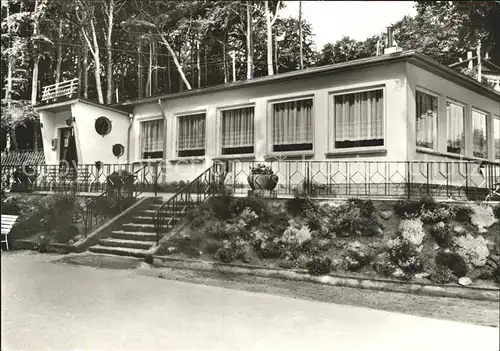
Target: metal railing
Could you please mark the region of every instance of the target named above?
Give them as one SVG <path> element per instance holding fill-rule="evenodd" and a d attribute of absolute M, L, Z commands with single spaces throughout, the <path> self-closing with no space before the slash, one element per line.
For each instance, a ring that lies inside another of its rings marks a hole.
<path fill-rule="evenodd" d="M 42 87 L 42 96 L 41 100 L 42 102 L 46 101 L 60 97 L 71 97 L 78 92 L 79 82 L 79 78 L 74 78 L 74 79 Z"/>
<path fill-rule="evenodd" d="M 222 194 L 226 169 L 225 164 L 215 163 L 209 168 L 197 177 L 163 204 L 156 212 L 153 218 L 156 234 L 156 243 L 158 244 L 160 239 L 164 235 L 178 222 L 184 217 L 187 212 L 214 195 Z"/>
<path fill-rule="evenodd" d="M 20 151 L 1 152 L 1 165 L 3 166 L 16 165 L 20 165 L 25 164 L 29 165 L 44 164 L 44 154 L 43 150 L 33 151 L 35 150 L 18 150 Z"/>
<path fill-rule="evenodd" d="M 493 189 L 495 183 L 500 182 L 500 163 L 485 162 L 479 163 L 459 161 L 457 162 L 447 161 L 329 161 L 287 161 L 267 162 L 235 161 L 229 163 L 228 174 L 226 178 L 226 186 L 233 189 L 233 193 L 247 193 L 250 188 L 246 179 L 250 173 L 250 168 L 258 164 L 264 164 L 271 167 L 279 179 L 273 194 L 278 195 L 293 195 L 298 192 L 312 196 L 341 197 L 418 197 L 424 195 L 438 197 L 474 200 L 484 200 L 488 193 L 488 189 Z"/>

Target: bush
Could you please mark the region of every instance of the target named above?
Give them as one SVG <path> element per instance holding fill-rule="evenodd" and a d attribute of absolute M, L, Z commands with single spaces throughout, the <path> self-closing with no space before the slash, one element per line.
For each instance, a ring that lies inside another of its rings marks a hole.
<path fill-rule="evenodd" d="M 435 262 L 437 266 L 443 266 L 448 268 L 452 271 L 453 275 L 459 278 L 466 276 L 468 270 L 467 265 L 465 261 L 459 254 L 451 252 L 438 252 L 435 258 Z"/>
<path fill-rule="evenodd" d="M 433 198 L 428 196 L 424 196 L 418 201 L 414 200 L 404 199 L 399 200 L 394 206 L 394 211 L 397 215 L 401 217 L 412 216 L 416 216 L 420 215 L 421 210 L 428 210 L 432 211 L 436 209 L 437 204 Z"/>
<path fill-rule="evenodd" d="M 169 240 L 171 245 L 177 247 L 179 252 L 185 254 L 190 257 L 200 257 L 200 247 L 202 243 L 202 237 L 184 236 L 181 237 L 175 237 Z"/>
<path fill-rule="evenodd" d="M 402 220 L 398 227 L 398 234 L 404 239 L 414 245 L 417 246 L 421 245 L 425 234 L 422 223 L 419 219 L 411 219 L 409 220 Z"/>
<path fill-rule="evenodd" d="M 373 213 L 375 210 L 374 204 L 373 204 L 372 200 L 368 199 L 369 200 L 364 200 L 356 198 L 350 198 L 352 199 L 348 199 L 347 203 L 356 207 L 361 210 L 361 215 L 366 217 L 370 217 Z"/>
<path fill-rule="evenodd" d="M 330 274 L 332 261 L 329 257 L 315 257 L 307 263 L 307 267 L 308 271 L 310 274 L 316 276 L 325 275 Z"/>
<path fill-rule="evenodd" d="M 433 270 L 429 276 L 429 279 L 434 282 L 441 284 L 444 284 L 452 282 L 456 279 L 451 269 L 445 266 L 441 265 L 437 265 Z"/>
<path fill-rule="evenodd" d="M 495 218 L 500 219 L 500 204 L 498 205 L 496 205 L 493 209 L 494 214 Z"/>
<path fill-rule="evenodd" d="M 437 244 L 441 246 L 447 247 L 451 247 L 453 241 L 454 235 L 453 229 L 448 225 L 443 224 L 445 223 L 439 223 L 435 225 L 434 225 L 431 230 L 430 232 Z"/>
<path fill-rule="evenodd" d="M 454 206 L 453 210 L 455 214 L 455 220 L 462 223 L 470 223 L 471 217 L 472 213 L 473 215 L 473 211 L 469 206 L 463 205 L 457 205 L 455 206 Z"/>
<path fill-rule="evenodd" d="M 358 241 L 348 244 L 347 249 L 347 254 L 343 260 L 343 267 L 347 270 L 354 271 L 369 263 L 372 258 L 371 254 L 367 248 L 362 246 Z"/>
<path fill-rule="evenodd" d="M 389 251 L 392 261 L 402 269 L 406 273 L 411 274 L 419 272 L 423 268 L 423 264 L 422 260 L 420 256 L 421 246 L 419 247 L 413 244 L 407 240 L 400 238 L 396 238 L 388 242 Z"/>
<path fill-rule="evenodd" d="M 397 267 L 396 266 L 391 260 L 390 254 L 386 252 L 379 254 L 375 259 L 372 264 L 372 266 L 377 273 L 381 275 L 386 277 L 391 276 L 394 271 L 395 271 Z"/>
<path fill-rule="evenodd" d="M 228 248 L 220 248 L 216 253 L 214 257 L 224 263 L 230 263 L 233 261 L 234 261 L 235 256 L 232 250 Z"/>
<path fill-rule="evenodd" d="M 294 262 L 288 259 L 280 259 L 277 264 L 280 268 L 286 269 L 290 269 L 294 267 Z"/>
<path fill-rule="evenodd" d="M 264 242 L 256 248 L 257 252 L 259 256 L 265 259 L 273 259 L 278 258 L 282 256 L 282 252 L 281 247 L 279 244 L 272 242 Z"/>
<path fill-rule="evenodd" d="M 269 214 L 269 209 L 268 204 L 264 198 L 257 196 L 250 196 L 243 198 L 235 198 L 229 205 L 229 210 L 233 216 L 237 216 L 241 214 L 246 208 L 248 208 L 260 217 L 264 217 Z"/>
<path fill-rule="evenodd" d="M 233 217 L 233 215 L 231 212 L 230 207 L 232 203 L 232 199 L 230 196 L 224 195 L 225 196 L 215 197 L 210 201 L 210 206 L 216 218 L 221 220 L 225 220 L 229 219 Z"/>
<path fill-rule="evenodd" d="M 420 217 L 423 222 L 429 224 L 434 224 L 440 222 L 446 222 L 454 219 L 455 215 L 454 211 L 449 206 L 443 205 L 432 210 L 428 209 L 423 209 L 420 214 Z"/>
<path fill-rule="evenodd" d="M 473 237 L 470 233 L 465 236 L 457 237 L 453 239 L 453 245 L 455 248 L 455 252 L 457 253 L 465 259 L 465 261 L 477 267 L 481 267 L 485 265 L 489 252 L 486 241 L 483 236 Z"/>
<path fill-rule="evenodd" d="M 205 251 L 210 254 L 213 255 L 220 249 L 221 245 L 219 241 L 215 239 L 212 239 L 209 238 L 205 239 Z"/>
<path fill-rule="evenodd" d="M 13 198 L 15 197 L 11 197 L 4 199 L 2 198 L 1 208 L 2 212 L 2 214 L 13 215 L 19 215 L 21 212 L 21 207 L 19 203 L 19 199 Z"/>
<path fill-rule="evenodd" d="M 54 240 L 58 243 L 67 243 L 71 240 L 76 236 L 79 235 L 79 230 L 77 226 L 73 225 L 67 225 L 69 226 L 61 227 L 57 228 L 54 234 Z"/>

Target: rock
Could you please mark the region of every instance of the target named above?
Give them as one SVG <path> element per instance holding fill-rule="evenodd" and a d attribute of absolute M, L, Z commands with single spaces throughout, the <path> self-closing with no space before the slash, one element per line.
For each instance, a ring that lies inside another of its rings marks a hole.
<path fill-rule="evenodd" d="M 398 267 L 392 274 L 392 276 L 397 278 L 401 278 L 405 276 L 405 274 L 402 269 Z"/>
<path fill-rule="evenodd" d="M 392 211 L 381 211 L 383 212 L 379 212 L 381 213 L 379 214 L 382 219 L 387 220 L 392 216 Z"/>
<path fill-rule="evenodd" d="M 331 265 L 332 269 L 335 269 L 342 265 L 342 259 L 336 258 L 337 259 L 333 259 Z"/>
<path fill-rule="evenodd" d="M 362 244 L 358 241 L 357 240 L 355 241 L 350 243 L 349 245 L 349 249 L 358 249 L 362 248 Z"/>
<path fill-rule="evenodd" d="M 486 228 L 482 227 L 478 227 L 478 233 L 481 234 L 487 233 L 488 231 Z"/>
<path fill-rule="evenodd" d="M 379 236 L 380 237 L 384 235 L 384 232 L 383 231 L 379 226 L 376 230 L 376 236 Z"/>
<path fill-rule="evenodd" d="M 173 247 L 168 247 L 167 250 L 168 253 L 171 254 L 177 252 L 177 248 L 172 246 Z"/>
<path fill-rule="evenodd" d="M 415 279 L 423 279 L 428 277 L 429 275 L 429 273 L 418 273 L 414 275 Z"/>
<path fill-rule="evenodd" d="M 72 239 L 68 241 L 68 245 L 73 245 L 74 244 L 74 240 Z"/>
<path fill-rule="evenodd" d="M 455 225 L 457 226 L 454 226 L 453 230 L 455 234 L 460 235 L 465 234 L 466 231 L 465 228 L 459 225 Z"/>
<path fill-rule="evenodd" d="M 471 279 L 468 277 L 461 277 L 463 278 L 459 278 L 458 283 L 463 286 L 469 286 L 473 283 Z"/>
<path fill-rule="evenodd" d="M 445 223 L 441 221 L 442 222 L 439 222 L 435 225 L 436 229 L 444 229 L 445 227 Z"/>
<path fill-rule="evenodd" d="M 437 244 L 436 243 L 433 247 L 434 252 L 435 251 L 438 251 L 440 248 L 441 247 Z"/>
<path fill-rule="evenodd" d="M 245 251 L 242 256 L 242 261 L 245 263 L 250 263 L 252 262 L 252 258 L 250 253 L 247 251 Z"/>
<path fill-rule="evenodd" d="M 338 241 L 337 241 L 333 244 L 339 249 L 341 249 L 345 247 L 346 245 L 346 241 L 344 240 L 340 240 Z"/>

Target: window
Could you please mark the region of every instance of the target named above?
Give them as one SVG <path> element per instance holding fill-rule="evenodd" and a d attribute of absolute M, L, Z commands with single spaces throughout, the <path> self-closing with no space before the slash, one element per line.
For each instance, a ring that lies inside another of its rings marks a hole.
<path fill-rule="evenodd" d="M 437 146 L 437 129 L 438 107 L 438 98 L 434 96 L 418 91 L 416 93 L 416 141 L 417 147 L 422 147 L 431 149 L 435 149 Z"/>
<path fill-rule="evenodd" d="M 459 154 L 465 154 L 465 147 L 464 124 L 464 107 L 458 104 L 450 102 L 447 102 L 447 152 Z"/>
<path fill-rule="evenodd" d="M 313 150 L 313 130 L 312 126 L 313 116 L 313 98 L 300 100 L 290 101 L 272 104 L 272 116 L 273 144 L 272 148 L 273 152 L 299 151 L 308 150 Z"/>
<path fill-rule="evenodd" d="M 247 107 L 221 111 L 222 144 L 222 155 L 235 154 L 250 154 L 254 153 L 254 107 Z"/>
<path fill-rule="evenodd" d="M 205 156 L 205 112 L 200 114 L 188 115 L 178 117 L 178 140 L 177 153 L 178 157 L 201 156 Z"/>
<path fill-rule="evenodd" d="M 95 122 L 95 129 L 98 134 L 102 136 L 104 136 L 110 133 L 112 127 L 111 122 L 107 117 L 106 117 L 100 116 L 102 117 L 97 118 Z"/>
<path fill-rule="evenodd" d="M 483 158 L 487 158 L 487 115 L 478 111 L 474 110 L 472 111 L 473 133 L 473 156 Z"/>
<path fill-rule="evenodd" d="M 495 160 L 500 163 L 500 116 L 495 116 L 494 121 L 494 144 L 495 156 Z"/>
<path fill-rule="evenodd" d="M 142 159 L 157 158 L 163 158 L 164 123 L 163 119 L 155 119 L 157 120 L 146 121 L 140 123 L 140 134 L 141 156 Z"/>
<path fill-rule="evenodd" d="M 334 148 L 340 148 L 384 146 L 384 112 L 383 89 L 338 95 L 334 96 L 334 105 L 335 135 Z"/>

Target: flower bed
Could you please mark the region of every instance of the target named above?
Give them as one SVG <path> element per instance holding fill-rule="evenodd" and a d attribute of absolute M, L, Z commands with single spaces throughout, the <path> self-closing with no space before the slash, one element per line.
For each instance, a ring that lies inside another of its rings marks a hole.
<path fill-rule="evenodd" d="M 340 204 L 315 202 L 307 198 L 296 198 L 285 201 L 277 200 L 265 200 L 258 197 L 236 198 L 226 196 L 212 199 L 189 214 L 186 226 L 171 238 L 162 240 L 158 255 L 164 255 L 212 260 L 228 263 L 244 262 L 274 268 L 296 268 L 307 269 L 311 274 L 318 275 L 333 273 L 372 278 L 390 277 L 421 282 L 450 283 L 460 282 L 465 285 L 469 284 L 463 277 L 469 278 L 474 282 L 490 284 L 500 280 L 500 271 L 498 267 L 500 226 L 494 214 L 498 213 L 498 209 L 488 210 L 475 206 L 438 204 L 428 197 L 417 201 L 400 201 L 396 204 L 385 202 L 374 203 L 369 200 L 352 199 Z M 480 224 L 475 223 L 474 217 L 481 217 Z"/>

